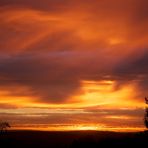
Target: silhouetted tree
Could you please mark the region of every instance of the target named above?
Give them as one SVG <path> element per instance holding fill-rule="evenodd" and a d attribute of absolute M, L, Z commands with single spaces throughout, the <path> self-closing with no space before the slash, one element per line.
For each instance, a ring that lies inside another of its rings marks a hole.
<path fill-rule="evenodd" d="M 7 129 L 11 127 L 9 123 L 7 122 L 0 122 L 0 133 L 8 132 L 7 131 Z"/>
<path fill-rule="evenodd" d="M 146 107 L 145 110 L 144 123 L 147 129 L 148 127 L 148 107 Z M 146 106 L 148 103 L 148 99 L 146 97 L 145 100 Z"/>

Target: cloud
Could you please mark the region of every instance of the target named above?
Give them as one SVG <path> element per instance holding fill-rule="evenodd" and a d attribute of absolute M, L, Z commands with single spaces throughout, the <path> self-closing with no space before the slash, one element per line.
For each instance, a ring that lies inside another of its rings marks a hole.
<path fill-rule="evenodd" d="M 79 94 L 84 92 L 81 92 L 81 82 L 83 79 L 90 80 L 101 80 L 105 73 L 111 69 L 111 65 L 106 71 L 105 65 L 112 63 L 105 62 L 101 64 L 102 59 L 98 59 L 98 55 L 90 52 L 84 52 L 86 53 L 75 51 L 69 51 L 61 52 L 51 52 L 44 54 L 37 55 L 31 54 L 26 54 L 14 56 L 9 56 L 1 55 L 0 63 L 0 67 L 1 85 L 0 83 L 1 90 L 7 90 L 10 96 L 34 96 L 38 99 L 44 102 L 54 102 L 56 103 L 65 101 L 75 94 Z M 102 58 L 107 58 L 102 56 Z"/>
<path fill-rule="evenodd" d="M 29 126 L 33 127 L 34 125 L 40 127 L 47 127 L 58 126 L 56 127 L 64 126 L 66 127 L 74 125 L 76 126 L 81 124 L 82 125 L 95 125 L 97 126 L 102 125 L 105 127 L 131 127 L 132 124 L 132 127 L 143 127 L 142 119 L 144 110 L 140 108 L 136 109 L 110 109 L 106 109 L 90 110 L 84 110 L 84 111 L 80 113 L 75 110 L 76 111 L 69 111 L 67 110 L 64 114 L 64 110 L 60 110 L 58 113 L 55 109 L 55 112 L 50 112 L 50 110 L 41 110 L 39 114 L 38 108 L 37 111 L 33 110 L 32 112 L 25 109 L 24 113 L 18 112 L 18 109 L 11 110 L 11 113 L 0 113 L 1 118 L 5 119 L 7 121 L 11 121 L 12 126 L 15 127 L 17 126 L 22 127 Z"/>
<path fill-rule="evenodd" d="M 1 16 L 1 22 L 0 27 L 3 28 L 1 32 L 2 37 L 0 45 L 2 51 L 15 52 L 19 53 L 23 51 L 30 50 L 36 52 L 42 50 L 81 50 L 99 48 L 99 49 L 110 48 L 115 50 L 119 48 L 124 49 L 124 53 L 135 49 L 135 47 L 147 46 L 147 31 L 143 28 L 146 28 L 148 21 L 147 22 L 146 9 L 147 3 L 145 0 L 141 1 L 130 0 L 126 1 L 120 1 L 115 0 L 107 1 L 94 1 L 93 4 L 90 0 L 84 1 L 69 1 L 65 0 L 61 1 L 54 1 L 48 0 L 44 1 L 44 3 L 40 0 L 36 1 L 36 3 L 28 1 L 20 0 L 22 1 L 15 0 L 13 1 L 1 1 Z M 10 6 L 6 7 L 3 6 Z"/>
<path fill-rule="evenodd" d="M 45 0 L 45 1 L 38 0 L 35 2 L 27 0 L 14 0 L 8 1 L 0 0 L 0 16 L 1 20 L 0 25 L 0 58 L 0 86 L 1 90 L 7 90 L 11 96 L 34 96 L 38 101 L 60 103 L 70 101 L 71 96 L 83 93 L 81 90 L 81 81 L 85 80 L 96 81 L 110 79 L 116 82 L 116 88 L 119 88 L 126 83 L 136 83 L 141 90 L 146 90 L 147 86 L 147 71 L 145 66 L 147 62 L 145 54 L 148 48 L 147 41 L 148 37 L 146 27 L 148 23 L 147 16 L 147 1 L 144 0 L 140 1 L 136 0 L 120 1 L 116 0 L 94 1 L 93 2 L 89 0 L 71 1 L 66 0 L 58 1 Z"/>
<path fill-rule="evenodd" d="M 23 57 L 14 57 L 9 59 L 9 60 L 2 61 L 0 62 L 4 64 L 0 64 L 1 66 L 0 65 L 1 76 L 5 78 L 4 80 L 0 80 L 4 83 L 1 83 L 1 87 L 4 88 L 8 89 L 10 91 L 10 95 L 29 95 L 27 96 L 31 95 L 43 98 L 44 98 L 47 102 L 49 98 L 49 102 L 52 101 L 54 102 L 62 100 L 63 98 L 66 99 L 68 95 L 79 88 L 79 83 L 75 77 L 76 76 L 73 76 L 69 77 L 69 75 L 66 70 L 68 68 L 62 65 L 61 60 L 59 61 L 54 61 L 58 59 L 50 56 L 44 57 L 37 57 L 37 58 L 33 56 L 27 57 L 29 56 Z M 27 90 L 23 92 L 16 88 L 18 87 L 22 87 L 20 86 L 28 87 L 28 92 Z M 11 92 L 11 89 L 13 86 L 15 89 L 15 92 L 13 88 Z"/>
<path fill-rule="evenodd" d="M 143 51 L 145 52 L 140 51 L 142 52 L 138 51 L 140 52 L 134 56 L 132 55 L 130 56 L 120 63 L 119 63 L 114 72 L 116 73 L 112 74 L 116 77 L 117 77 L 117 82 L 119 85 L 125 83 L 136 83 L 138 87 L 139 93 L 137 92 L 138 96 L 139 94 L 141 98 L 142 97 L 146 96 L 147 92 L 148 85 L 148 79 L 147 75 L 148 73 L 147 66 L 148 62 L 147 57 L 148 57 L 148 53 L 147 49 Z"/>
<path fill-rule="evenodd" d="M 7 103 L 0 103 L 0 109 L 16 109 L 18 107 L 14 105 L 9 103 L 5 104 Z"/>

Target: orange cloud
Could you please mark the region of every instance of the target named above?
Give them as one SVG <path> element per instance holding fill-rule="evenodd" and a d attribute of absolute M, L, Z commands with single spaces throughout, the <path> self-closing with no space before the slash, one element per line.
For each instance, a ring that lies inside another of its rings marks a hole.
<path fill-rule="evenodd" d="M 84 129 L 89 126 L 93 128 L 98 122 L 101 127 L 110 127 L 109 120 L 113 121 L 118 118 L 119 122 L 112 123 L 112 128 L 121 124 L 123 116 L 124 117 L 128 127 L 128 121 L 140 127 L 142 124 L 137 121 L 141 118 L 130 114 L 129 108 L 134 111 L 135 107 L 141 108 L 140 113 L 144 106 L 142 98 L 146 95 L 148 86 L 147 75 L 148 74 L 147 67 L 148 62 L 147 58 L 148 52 L 148 32 L 145 28 L 148 26 L 147 11 L 147 1 L 143 0 L 109 0 L 100 1 L 94 0 L 93 2 L 89 0 L 73 0 L 69 1 L 65 0 L 58 1 L 56 0 L 52 1 L 48 0 L 43 1 L 39 0 L 35 2 L 28 0 L 0 0 L 0 65 L 0 105 L 3 113 L 11 109 L 25 108 L 25 112 L 30 112 L 29 108 L 35 108 L 39 109 L 52 108 L 55 113 L 57 108 L 62 109 L 63 113 L 67 109 L 77 109 L 78 113 L 75 117 L 69 110 L 70 117 L 68 121 L 64 114 L 57 113 L 57 118 L 61 117 L 61 125 L 76 124 L 78 128 Z M 90 109 L 98 110 L 98 108 L 111 109 L 116 111 L 110 115 L 105 115 L 101 112 L 102 117 L 99 122 L 96 114 L 92 118 L 92 123 L 87 123 L 88 117 L 91 117 L 88 113 Z M 127 108 L 129 114 L 115 115 L 123 108 Z M 25 119 L 24 127 L 29 125 L 34 121 L 27 122 L 27 117 L 24 115 L 21 117 Z M 54 122 L 55 126 L 58 121 L 53 116 L 52 121 L 47 120 L 47 122 Z M 8 114 L 4 118 L 11 118 Z M 37 115 L 34 120 L 39 121 Z M 76 122 L 71 119 L 76 117 Z M 87 114 L 85 119 L 83 113 Z M 48 123 L 43 123 L 45 127 Z M 86 109 L 88 111 L 81 111 Z"/>

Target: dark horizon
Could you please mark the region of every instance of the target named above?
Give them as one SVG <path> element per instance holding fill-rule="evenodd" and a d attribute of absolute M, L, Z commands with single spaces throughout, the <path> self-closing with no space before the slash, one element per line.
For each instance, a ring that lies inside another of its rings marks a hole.
<path fill-rule="evenodd" d="M 102 147 L 109 146 L 117 146 L 119 147 L 132 146 L 146 147 L 147 144 L 148 146 L 147 140 L 148 132 L 144 132 L 126 133 L 103 131 L 105 132 L 86 131 L 82 131 L 64 132 L 66 131 L 61 132 L 51 131 L 52 132 L 42 131 L 44 132 L 38 131 L 15 131 L 13 132 L 9 132 L 4 134 L 0 134 L 0 145 L 6 147 L 11 147 L 9 146 L 16 148 L 20 147 L 25 148 L 27 147 L 46 148 L 50 147 L 55 148 L 59 147 L 60 148 L 70 148 L 89 147 L 94 148 L 102 146 Z"/>

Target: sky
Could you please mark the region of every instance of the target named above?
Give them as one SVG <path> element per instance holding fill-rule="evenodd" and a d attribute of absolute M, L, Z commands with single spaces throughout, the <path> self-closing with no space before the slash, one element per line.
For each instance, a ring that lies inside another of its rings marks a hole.
<path fill-rule="evenodd" d="M 0 120 L 9 121 L 13 129 L 27 129 L 50 130 L 114 130 L 118 131 L 131 130 L 140 130 L 144 129 L 143 119 L 145 106 L 144 101 L 144 97 L 148 95 L 148 34 L 148 0 L 65 0 L 0 0 L 0 96 Z"/>

